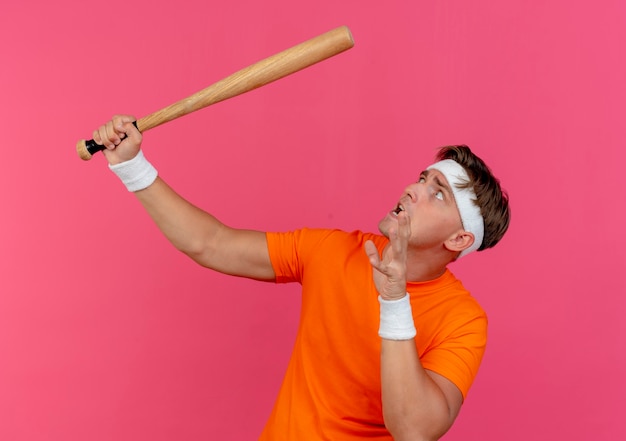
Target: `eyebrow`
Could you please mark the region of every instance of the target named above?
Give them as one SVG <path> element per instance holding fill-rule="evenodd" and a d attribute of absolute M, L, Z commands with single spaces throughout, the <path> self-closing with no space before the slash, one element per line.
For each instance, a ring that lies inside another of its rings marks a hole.
<path fill-rule="evenodd" d="M 435 183 L 447 193 L 449 197 L 451 197 L 453 201 L 454 199 L 454 195 L 452 191 L 452 190 L 448 184 L 440 180 L 438 176 L 435 175 L 434 178 Z M 430 170 L 426 170 L 422 171 L 421 175 L 425 177 L 428 177 L 430 173 Z"/>

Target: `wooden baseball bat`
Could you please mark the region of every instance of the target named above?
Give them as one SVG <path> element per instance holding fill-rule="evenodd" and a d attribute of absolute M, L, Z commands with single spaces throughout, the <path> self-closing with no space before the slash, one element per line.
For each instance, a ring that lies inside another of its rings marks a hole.
<path fill-rule="evenodd" d="M 303 69 L 349 49 L 355 45 L 350 31 L 345 25 L 313 38 L 249 66 L 225 78 L 190 96 L 137 120 L 135 124 L 139 131 L 143 132 L 150 129 L 195 111 L 255 89 Z M 77 152 L 81 159 L 88 160 L 97 152 L 105 149 L 103 145 L 96 144 L 94 140 L 80 140 L 76 146 Z"/>

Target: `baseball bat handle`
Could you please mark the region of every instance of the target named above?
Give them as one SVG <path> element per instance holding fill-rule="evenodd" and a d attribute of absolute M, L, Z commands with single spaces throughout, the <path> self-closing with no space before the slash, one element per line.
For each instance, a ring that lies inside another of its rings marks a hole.
<path fill-rule="evenodd" d="M 211 105 L 253 90 L 310 66 L 347 50 L 355 45 L 350 30 L 345 26 L 341 26 L 269 57 L 242 69 L 196 93 L 155 112 L 137 120 L 135 124 L 139 131 L 143 132 L 175 119 Z M 76 147 L 78 155 L 84 160 L 89 160 L 96 152 L 104 150 L 104 146 L 98 144 L 93 140 L 80 140 Z"/>

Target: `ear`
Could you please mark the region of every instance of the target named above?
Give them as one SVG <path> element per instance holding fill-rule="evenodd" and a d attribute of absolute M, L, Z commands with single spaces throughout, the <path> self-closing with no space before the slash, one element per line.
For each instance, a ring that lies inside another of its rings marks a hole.
<path fill-rule="evenodd" d="M 453 252 L 460 252 L 471 246 L 474 242 L 475 239 L 473 234 L 469 232 L 463 230 L 459 230 L 447 240 L 444 243 L 445 248 Z"/>

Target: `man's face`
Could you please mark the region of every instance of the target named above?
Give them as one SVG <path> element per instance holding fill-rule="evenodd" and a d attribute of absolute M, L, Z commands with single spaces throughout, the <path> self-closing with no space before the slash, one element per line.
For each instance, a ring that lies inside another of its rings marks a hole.
<path fill-rule="evenodd" d="M 458 231 L 463 229 L 460 215 L 452 191 L 446 179 L 442 173 L 434 169 L 423 171 L 418 181 L 407 186 L 402 196 L 395 207 L 379 222 L 379 229 L 384 236 L 389 237 L 389 232 L 392 228 L 397 229 L 398 225 L 397 215 L 403 211 L 409 219 L 410 232 L 409 241 L 409 248 L 426 249 L 440 246 Z"/>

